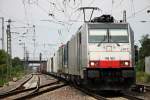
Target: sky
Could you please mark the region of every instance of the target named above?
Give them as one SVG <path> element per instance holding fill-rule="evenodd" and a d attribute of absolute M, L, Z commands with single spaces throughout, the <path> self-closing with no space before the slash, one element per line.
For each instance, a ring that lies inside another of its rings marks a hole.
<path fill-rule="evenodd" d="M 123 12 L 123 10 L 126 10 L 127 14 L 127 22 L 130 23 L 135 35 L 135 44 L 139 44 L 139 39 L 141 39 L 141 36 L 145 34 L 150 34 L 150 12 L 148 15 L 147 11 L 150 7 L 150 0 L 0 0 L 0 17 L 4 17 L 6 22 L 9 19 L 13 20 L 12 21 L 11 25 L 12 39 L 12 56 L 14 57 L 19 56 L 17 57 L 23 58 L 24 54 L 23 43 L 25 43 L 26 50 L 29 54 L 30 59 L 31 58 L 38 59 L 39 57 L 39 53 L 43 53 L 43 58 L 48 58 L 53 55 L 53 54 L 61 44 L 65 44 L 83 23 L 83 14 L 82 12 L 78 10 L 79 9 L 77 8 L 90 6 L 91 7 L 97 7 L 101 10 L 94 12 L 93 17 L 95 17 L 99 16 L 103 14 L 111 14 L 117 20 L 122 20 Z M 88 20 L 91 11 L 87 11 L 86 14 Z M 1 19 L 0 22 L 0 38 L 2 37 L 1 28 Z M 6 48 L 6 31 L 5 33 L 5 50 Z M 6 30 L 6 25 L 9 23 L 5 22 L 5 28 Z M 143 23 L 140 21 L 144 21 L 143 20 L 148 22 Z M 35 33 L 34 30 L 33 25 L 35 25 Z M 2 48 L 1 44 L 1 40 L 0 43 L 0 48 Z M 34 37 L 35 39 L 35 46 L 34 43 Z"/>

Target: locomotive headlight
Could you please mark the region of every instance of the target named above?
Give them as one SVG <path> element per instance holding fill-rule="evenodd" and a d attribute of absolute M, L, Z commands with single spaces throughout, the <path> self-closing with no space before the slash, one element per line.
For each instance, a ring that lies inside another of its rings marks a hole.
<path fill-rule="evenodd" d="M 124 63 L 127 67 L 129 64 L 129 62 L 124 62 Z"/>
<path fill-rule="evenodd" d="M 90 65 L 93 66 L 96 64 L 93 62 L 91 62 Z"/>
<path fill-rule="evenodd" d="M 130 65 L 130 61 L 126 60 L 128 61 L 122 61 L 121 60 L 120 65 L 124 67 L 128 67 Z"/>

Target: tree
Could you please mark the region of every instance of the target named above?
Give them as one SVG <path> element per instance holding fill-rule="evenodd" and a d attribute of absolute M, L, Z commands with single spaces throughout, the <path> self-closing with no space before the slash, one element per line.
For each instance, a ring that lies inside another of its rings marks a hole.
<path fill-rule="evenodd" d="M 150 38 L 149 34 L 145 34 L 147 35 L 143 35 L 141 39 L 140 41 L 139 39 L 139 41 L 141 45 L 140 49 L 139 50 L 139 57 L 140 59 L 139 64 L 141 68 L 139 69 L 142 69 L 144 72 L 145 68 L 145 58 L 146 56 L 150 56 L 150 50 L 149 52 L 150 48 Z"/>
<path fill-rule="evenodd" d="M 139 51 L 140 55 L 140 59 L 144 59 L 146 56 L 150 56 L 150 50 L 149 52 L 150 48 L 150 39 L 149 34 L 145 34 L 147 35 L 143 35 L 141 39 L 140 41 L 139 39 L 139 41 L 141 45 L 141 47 Z"/>
<path fill-rule="evenodd" d="M 136 45 L 134 45 L 135 55 L 135 63 L 137 63 L 139 59 L 139 55 L 138 46 Z"/>
<path fill-rule="evenodd" d="M 19 57 L 15 57 L 12 61 L 12 65 L 13 67 L 17 66 L 21 66 L 22 64 L 22 63 Z"/>
<path fill-rule="evenodd" d="M 0 50 L 0 65 L 5 64 L 6 64 L 7 56 L 7 54 L 4 50 Z"/>

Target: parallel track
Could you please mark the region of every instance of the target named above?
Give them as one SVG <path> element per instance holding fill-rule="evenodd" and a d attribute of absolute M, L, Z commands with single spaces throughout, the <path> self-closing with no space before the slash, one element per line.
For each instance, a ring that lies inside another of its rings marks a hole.
<path fill-rule="evenodd" d="M 145 89 L 146 91 L 150 91 L 150 86 L 145 85 Z"/>
<path fill-rule="evenodd" d="M 16 93 L 19 93 L 19 91 L 24 91 L 22 89 L 23 85 L 29 81 L 31 78 L 32 80 L 33 75 L 33 73 L 30 77 L 20 84 L 15 88 L 5 92 L 1 93 L 0 94 L 0 98 L 3 98 Z"/>
<path fill-rule="evenodd" d="M 47 83 L 43 85 L 40 85 L 40 78 L 38 74 L 38 79 L 36 87 L 27 89 L 13 91 L 9 92 L 10 93 L 6 95 L 2 95 L 0 98 L 5 100 L 8 99 L 18 100 L 22 100 L 35 97 L 35 96 L 43 94 L 43 93 L 52 91 L 60 88 L 67 85 L 68 84 L 65 84 L 61 82 L 61 83 L 58 81 L 53 82 L 51 83 Z"/>
<path fill-rule="evenodd" d="M 145 89 L 147 93 L 147 91 L 150 92 L 150 85 L 140 84 L 136 84 L 137 91 L 138 89 L 140 93 L 141 92 L 144 92 Z"/>
<path fill-rule="evenodd" d="M 38 79 L 36 87 L 30 91 L 26 92 L 22 92 L 21 94 L 23 95 L 18 94 L 20 95 L 13 100 L 22 100 L 28 97 L 33 94 L 39 90 L 40 82 L 40 78 L 38 74 Z"/>

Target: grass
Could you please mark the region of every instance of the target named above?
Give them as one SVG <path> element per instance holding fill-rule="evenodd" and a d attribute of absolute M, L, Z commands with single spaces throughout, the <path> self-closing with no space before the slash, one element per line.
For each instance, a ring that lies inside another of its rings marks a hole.
<path fill-rule="evenodd" d="M 7 72 L 7 68 L 5 67 L 2 68 L 4 69 L 0 69 L 0 86 L 2 86 L 10 81 L 15 77 L 18 79 L 19 79 L 23 76 L 25 75 L 23 68 L 20 66 L 17 66 L 13 67 L 11 69 L 9 68 L 11 70 L 8 78 Z"/>
<path fill-rule="evenodd" d="M 136 81 L 139 83 L 150 83 L 150 74 L 144 73 L 146 72 L 138 71 L 136 73 Z"/>

